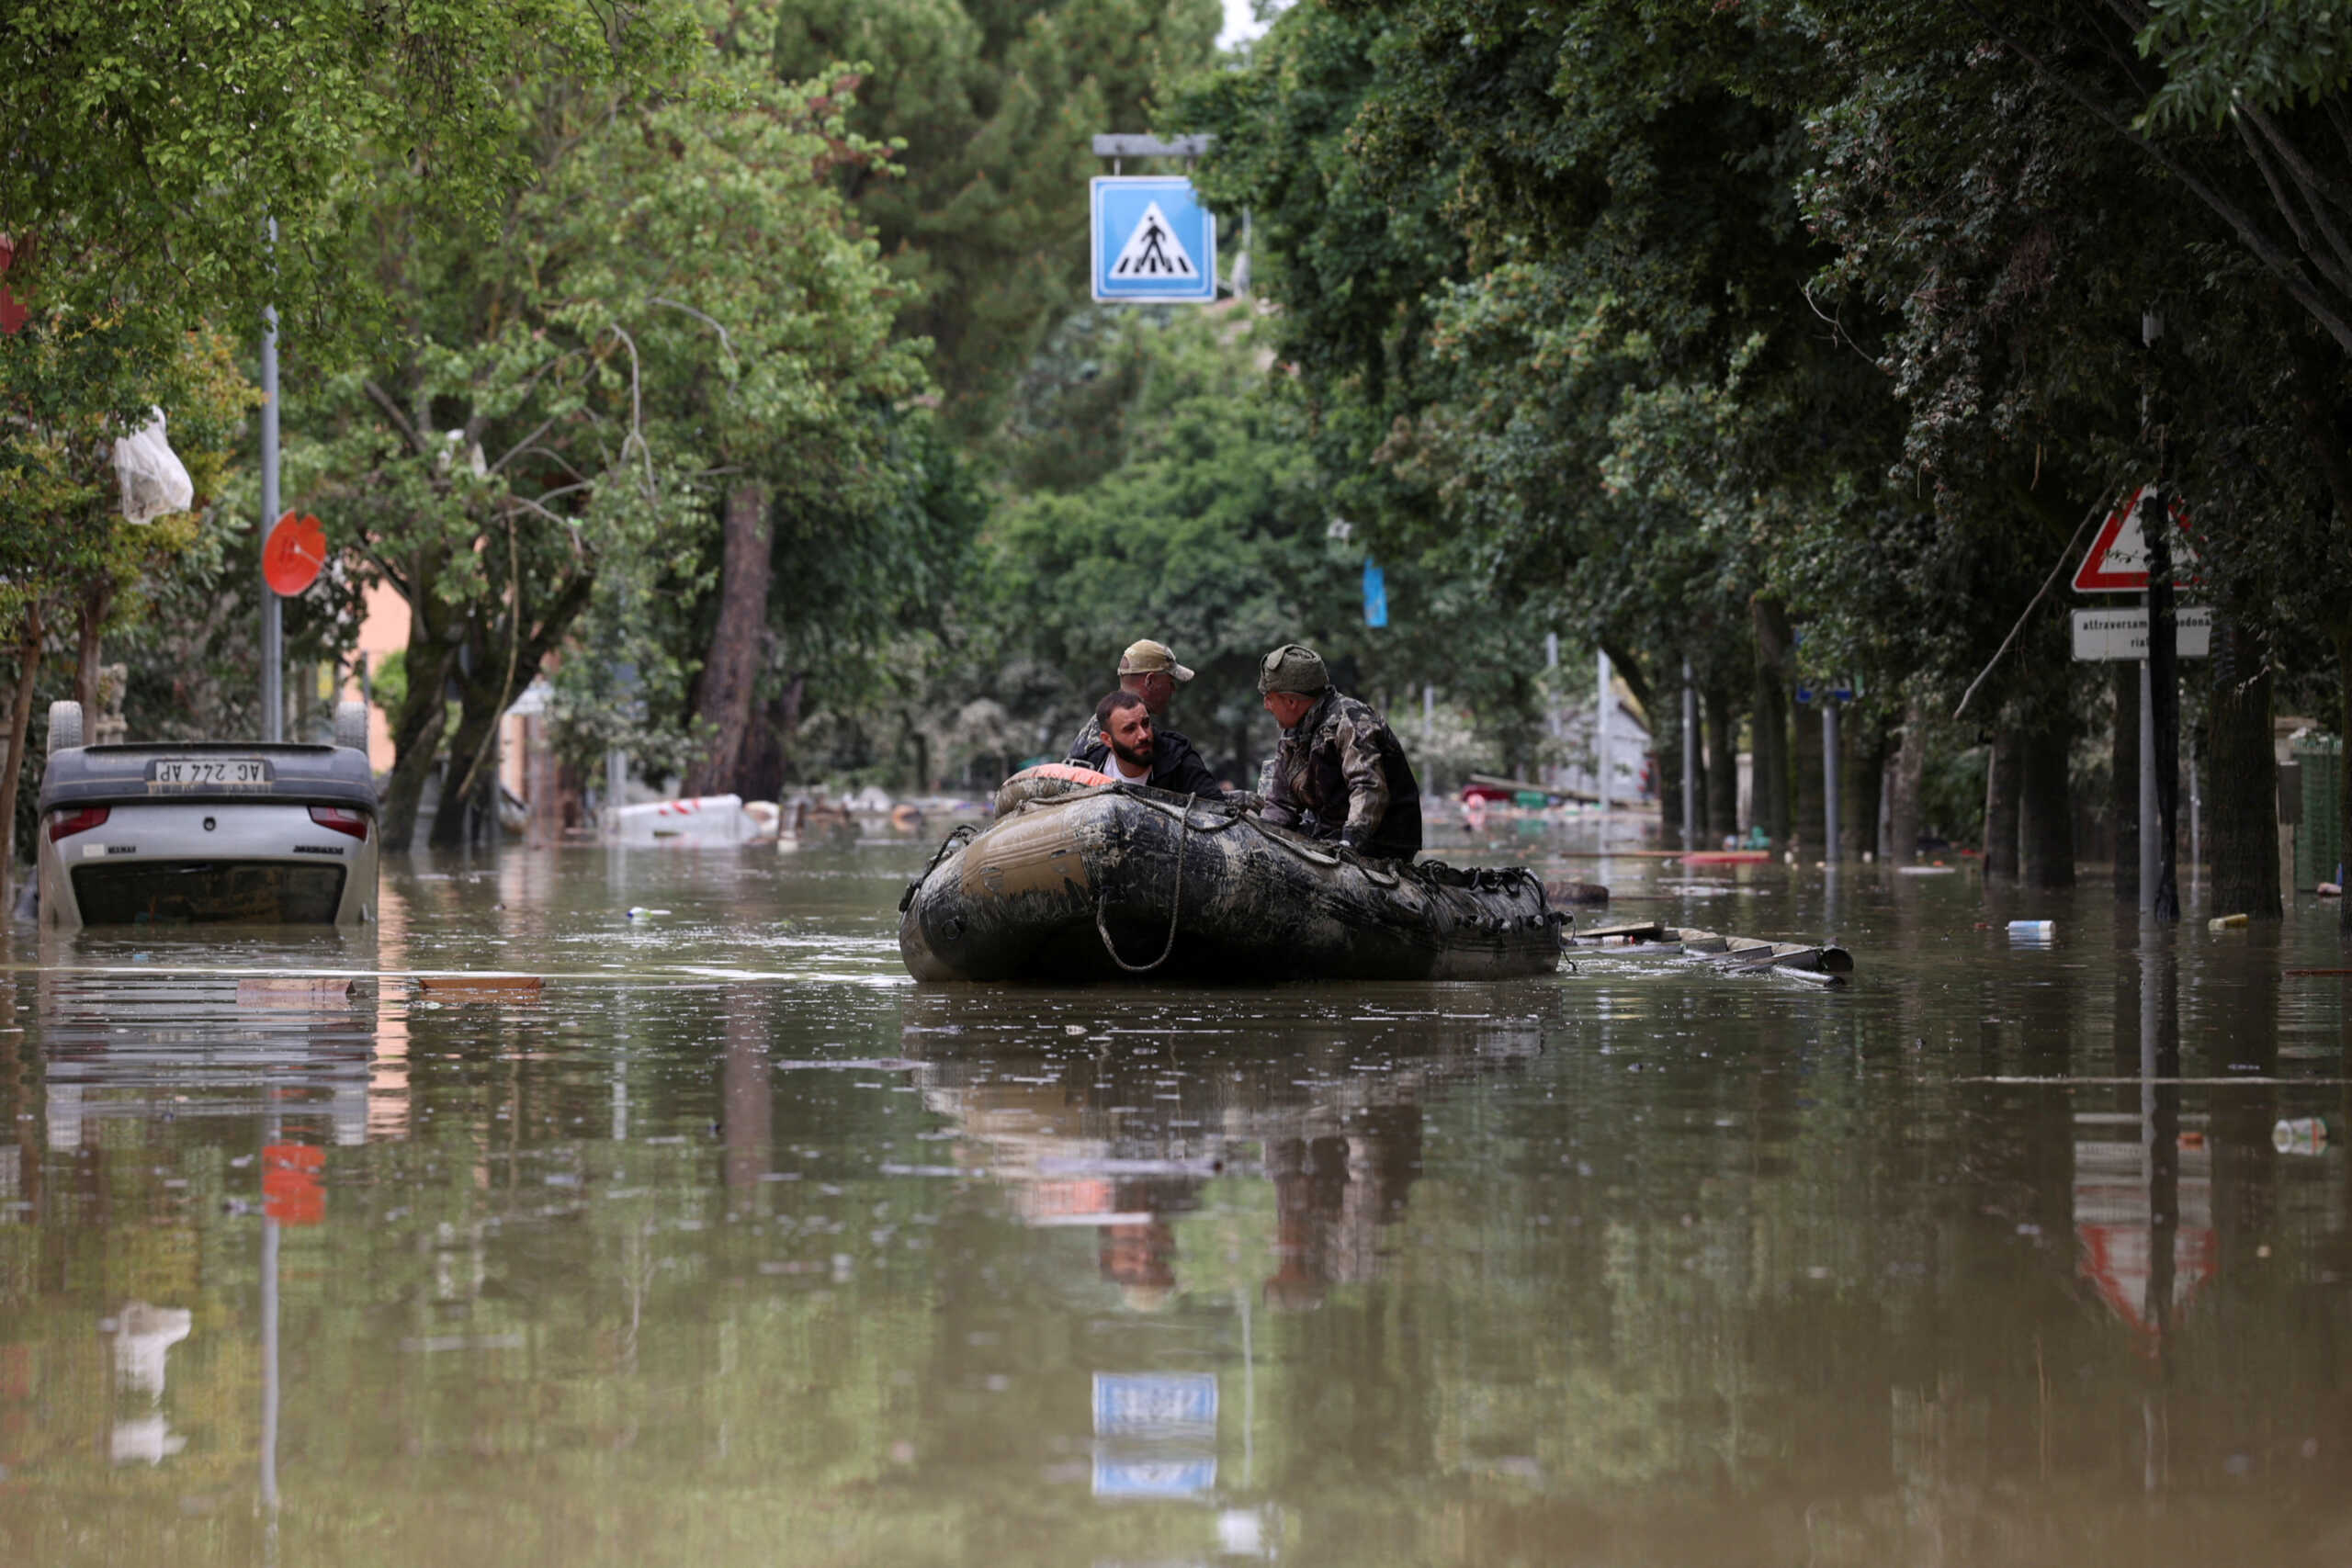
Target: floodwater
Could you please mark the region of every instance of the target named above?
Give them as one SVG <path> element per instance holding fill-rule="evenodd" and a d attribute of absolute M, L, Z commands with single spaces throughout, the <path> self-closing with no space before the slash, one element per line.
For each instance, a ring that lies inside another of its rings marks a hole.
<path fill-rule="evenodd" d="M 1843 990 L 1627 953 L 1584 955 L 1575 974 L 1503 984 L 1231 990 L 916 987 L 897 962 L 894 902 L 924 844 L 815 852 L 550 851 L 389 868 L 381 934 L 356 944 L 14 936 L 0 991 L 0 1543 L 6 1563 L 1385 1564 L 2323 1562 L 2352 1551 L 2352 1201 L 2345 979 L 2284 972 L 2346 964 L 2327 908 L 2305 903 L 2283 929 L 2143 934 L 2106 891 L 1986 897 L 1973 875 L 1685 871 L 1647 860 L 1551 863 L 1618 889 L 1611 916 L 1844 942 L 1858 968 Z M 542 974 L 544 994 L 435 998 L 407 976 L 437 969 Z M 241 990 L 237 969 L 370 971 L 351 998 Z M 2013 946 L 2002 927 L 2018 916 L 2057 920 L 2054 943 Z"/>

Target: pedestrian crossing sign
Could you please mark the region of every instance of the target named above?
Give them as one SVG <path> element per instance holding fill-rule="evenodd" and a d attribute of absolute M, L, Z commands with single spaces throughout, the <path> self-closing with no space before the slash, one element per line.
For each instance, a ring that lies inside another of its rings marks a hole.
<path fill-rule="evenodd" d="M 1098 176 L 1091 181 L 1092 299 L 1105 302 L 1213 302 L 1216 297 L 1216 221 L 1184 176 Z"/>

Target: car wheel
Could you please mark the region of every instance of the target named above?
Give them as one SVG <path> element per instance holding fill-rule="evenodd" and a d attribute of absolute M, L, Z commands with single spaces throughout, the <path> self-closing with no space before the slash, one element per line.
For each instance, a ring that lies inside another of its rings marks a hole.
<path fill-rule="evenodd" d="M 60 700 L 50 705 L 46 752 L 52 755 L 61 750 L 81 748 L 84 744 L 84 723 L 82 705 L 78 701 Z"/>
<path fill-rule="evenodd" d="M 347 701 L 337 704 L 334 716 L 334 740 L 337 747 L 367 751 L 368 748 L 368 706 L 365 702 Z"/>

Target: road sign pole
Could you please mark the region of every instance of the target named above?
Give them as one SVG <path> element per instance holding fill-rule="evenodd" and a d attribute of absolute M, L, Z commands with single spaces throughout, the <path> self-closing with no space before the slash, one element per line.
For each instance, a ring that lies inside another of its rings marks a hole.
<path fill-rule="evenodd" d="M 2155 748 L 2152 671 L 2148 659 L 2139 660 L 2139 765 L 2138 794 L 2139 827 L 2139 911 L 2143 915 L 2153 912 L 2157 872 L 2155 780 Z"/>
<path fill-rule="evenodd" d="M 2154 736 L 2156 862 L 2157 876 L 2149 909 L 2158 921 L 2176 922 L 2180 917 L 2176 836 L 2178 806 L 2179 696 L 2172 559 L 2165 493 L 2158 487 L 2151 487 L 2145 528 L 2149 567 L 2149 665 Z M 2143 836 L 2151 825 L 2143 821 Z"/>
<path fill-rule="evenodd" d="M 279 475 L 280 415 L 277 356 L 277 318 L 274 306 L 265 308 L 260 355 L 262 402 L 260 420 L 261 462 L 261 519 L 254 535 L 257 549 L 265 545 L 280 513 Z M 282 742 L 284 716 L 282 612 L 279 597 L 264 576 L 258 584 L 261 596 L 260 672 L 261 739 L 270 743 Z"/>

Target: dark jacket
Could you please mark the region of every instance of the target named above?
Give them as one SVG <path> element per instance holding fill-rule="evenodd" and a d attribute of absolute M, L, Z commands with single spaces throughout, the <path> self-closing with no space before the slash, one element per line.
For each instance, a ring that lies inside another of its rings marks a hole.
<path fill-rule="evenodd" d="M 1194 795 L 1205 798 L 1221 797 L 1225 790 L 1192 744 L 1181 732 L 1155 728 L 1153 760 L 1148 781 L 1149 786 L 1180 795 Z M 1109 743 L 1091 720 L 1067 758 L 1070 763 L 1112 774 Z"/>
<path fill-rule="evenodd" d="M 1329 688 L 1295 728 L 1283 731 L 1271 782 L 1267 816 L 1275 822 L 1295 822 L 1317 838 L 1338 839 L 1371 857 L 1409 861 L 1420 851 L 1422 837 L 1419 785 L 1400 744 L 1371 705 Z"/>

